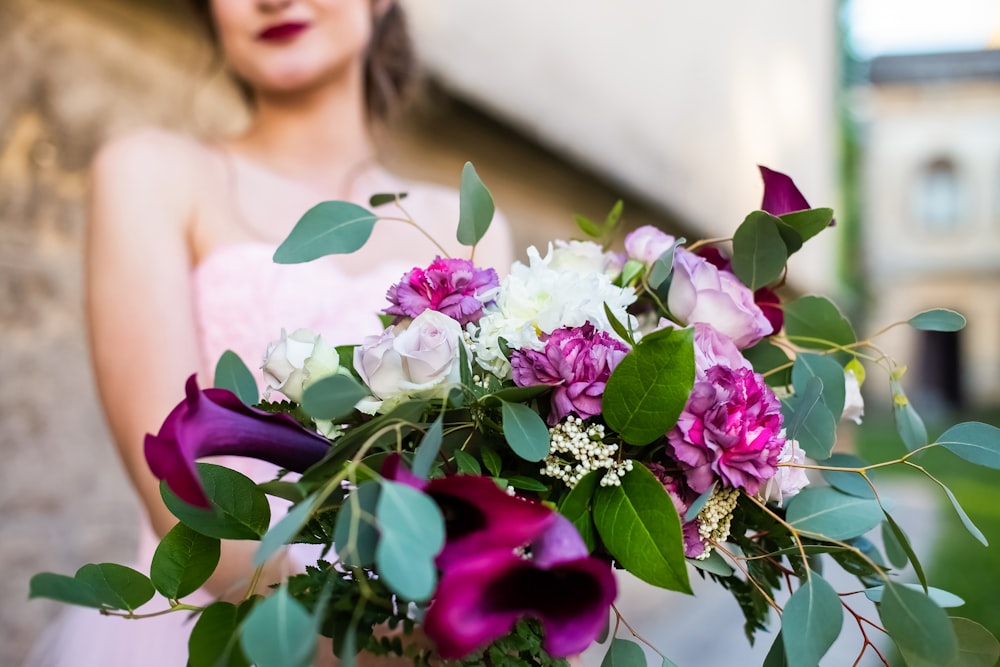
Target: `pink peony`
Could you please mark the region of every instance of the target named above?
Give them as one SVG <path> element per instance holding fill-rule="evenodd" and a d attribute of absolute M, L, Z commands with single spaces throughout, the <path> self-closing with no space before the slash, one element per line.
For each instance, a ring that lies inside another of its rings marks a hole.
<path fill-rule="evenodd" d="M 498 276 L 492 268 L 478 269 L 468 260 L 437 257 L 427 269 L 414 268 L 402 277 L 399 283 L 390 287 L 386 296 L 393 305 L 385 309 L 386 314 L 395 315 L 398 319 L 416 317 L 428 309 L 444 313 L 462 325 L 479 322 L 484 304 L 490 302 L 499 286 Z"/>
<path fill-rule="evenodd" d="M 705 372 L 705 379 L 696 381 L 686 406 L 676 425 L 667 435 L 669 452 L 680 464 L 688 484 L 697 493 L 703 493 L 718 479 L 723 487 L 744 489 L 747 493 L 756 494 L 762 482 L 774 476 L 784 444 L 780 403 L 761 376 L 749 369 L 716 366 Z"/>
<path fill-rule="evenodd" d="M 628 352 L 628 347 L 605 332 L 598 331 L 589 323 L 582 327 L 557 329 L 546 338 L 544 351 L 524 350 L 513 350 L 511 362 L 513 379 L 518 386 L 552 385 L 551 411 L 547 420 L 551 426 L 570 414 L 586 419 L 601 412 L 601 402 L 607 380 L 613 370 Z"/>
<path fill-rule="evenodd" d="M 750 347 L 767 335 L 773 332 L 773 327 L 755 303 L 753 293 L 731 272 L 720 269 L 704 258 L 682 248 L 676 248 L 673 262 L 674 271 L 668 294 L 668 307 L 673 315 L 685 324 L 708 323 L 733 340 L 740 349 Z"/>

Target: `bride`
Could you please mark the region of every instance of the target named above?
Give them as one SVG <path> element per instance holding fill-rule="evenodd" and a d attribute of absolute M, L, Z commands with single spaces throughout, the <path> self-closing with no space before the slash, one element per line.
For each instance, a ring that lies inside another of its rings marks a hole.
<path fill-rule="evenodd" d="M 272 264 L 270 255 L 305 211 L 322 200 L 349 200 L 365 205 L 371 193 L 407 191 L 406 210 L 456 258 L 468 255 L 455 239 L 459 202 L 455 191 L 400 179 L 379 165 L 371 128 L 389 116 L 404 93 L 414 68 L 400 8 L 391 0 L 205 0 L 192 3 L 250 104 L 251 120 L 243 134 L 207 142 L 161 130 L 144 130 L 122 137 L 103 148 L 93 164 L 90 220 L 86 250 L 86 304 L 93 366 L 102 404 L 124 466 L 144 508 L 135 568 L 146 572 L 157 541 L 177 522 L 160 500 L 159 486 L 144 462 L 143 440 L 181 399 L 186 377 L 197 371 L 201 386 L 211 386 L 213 366 L 223 351 L 233 349 L 251 369 L 257 369 L 268 342 L 279 337 L 281 329 L 311 328 L 333 343 L 353 343 L 376 330 L 386 288 L 414 265 L 427 265 L 440 251 L 414 228 L 391 220 L 379 223 L 367 245 L 358 253 L 292 266 Z M 194 621 L 181 612 L 135 622 L 105 617 L 93 609 L 71 608 L 43 637 L 27 665 L 50 667 L 180 667 L 186 663 L 187 638 Z M 218 570 L 191 603 L 245 596 L 255 542 L 225 542 Z M 476 255 L 483 266 L 510 266 L 510 232 L 497 220 Z M 293 549 L 268 563 L 259 590 L 311 561 Z M 273 477 L 275 469 L 254 460 L 228 462 L 261 482 Z M 156 599 L 143 610 L 165 609 L 167 601 Z"/>

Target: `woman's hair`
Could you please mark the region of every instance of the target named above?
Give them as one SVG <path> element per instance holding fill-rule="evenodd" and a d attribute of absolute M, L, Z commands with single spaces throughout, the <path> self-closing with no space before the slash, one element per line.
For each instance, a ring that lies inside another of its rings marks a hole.
<path fill-rule="evenodd" d="M 391 2 L 385 11 L 374 16 L 371 37 L 365 54 L 364 71 L 364 91 L 367 116 L 374 121 L 385 121 L 395 112 L 404 100 L 416 78 L 417 71 L 415 55 L 404 12 L 397 2 Z M 211 0 L 188 0 L 191 8 L 214 46 L 219 47 L 218 37 L 211 8 Z M 252 88 L 236 75 L 236 82 L 243 96 L 248 102 L 252 101 Z"/>

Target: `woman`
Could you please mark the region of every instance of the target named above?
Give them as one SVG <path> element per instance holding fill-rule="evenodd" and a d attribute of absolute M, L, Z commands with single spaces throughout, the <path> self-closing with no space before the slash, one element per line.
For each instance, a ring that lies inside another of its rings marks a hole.
<path fill-rule="evenodd" d="M 404 45 L 400 9 L 390 0 L 205 0 L 194 5 L 208 23 L 226 64 L 245 91 L 253 114 L 243 134 L 209 144 L 162 130 L 146 130 L 116 140 L 101 151 L 94 164 L 90 227 L 86 252 L 88 317 L 93 364 L 100 395 L 121 458 L 145 509 L 136 569 L 146 571 L 158 538 L 177 522 L 161 502 L 158 484 L 146 467 L 142 443 L 181 398 L 186 377 L 197 370 L 201 386 L 211 386 L 213 366 L 224 349 L 234 349 L 252 369 L 258 368 L 268 342 L 278 337 L 281 329 L 311 328 L 335 343 L 351 343 L 376 330 L 386 288 L 414 265 L 428 264 L 440 251 L 413 227 L 397 222 L 379 222 L 368 244 L 358 253 L 290 267 L 271 263 L 272 252 L 306 210 L 322 200 L 341 199 L 363 203 L 377 192 L 407 192 L 406 211 L 455 257 L 469 254 L 454 241 L 459 202 L 454 191 L 401 180 L 378 165 L 371 126 L 386 117 L 413 68 Z M 186 639 L 193 622 L 182 612 L 134 622 L 100 616 L 94 610 L 71 609 L 27 663 L 37 665 L 181 667 L 186 661 Z M 219 596 L 237 599 L 246 594 L 255 542 L 225 542 L 218 571 L 193 600 L 204 602 Z M 510 243 L 507 228 L 499 221 L 481 245 L 476 262 L 488 266 L 510 266 Z M 260 589 L 310 560 L 286 552 L 267 565 Z M 231 463 L 261 481 L 272 478 L 276 469 L 242 458 Z M 395 68 L 388 72 L 380 62 L 389 51 Z"/>

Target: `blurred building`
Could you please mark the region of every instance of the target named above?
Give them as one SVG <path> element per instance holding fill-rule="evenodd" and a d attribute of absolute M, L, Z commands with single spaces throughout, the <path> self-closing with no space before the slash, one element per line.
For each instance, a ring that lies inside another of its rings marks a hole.
<path fill-rule="evenodd" d="M 861 105 L 866 143 L 862 186 L 864 203 L 864 258 L 872 296 L 872 330 L 933 307 L 947 307 L 960 311 L 970 320 L 966 329 L 956 334 L 914 331 L 901 326 L 886 337 L 886 347 L 898 351 L 900 361 L 914 366 L 909 382 L 915 400 L 928 409 L 994 406 L 1000 403 L 1000 350 L 996 333 L 1000 328 L 1000 50 L 876 57 L 870 64 L 870 80 Z"/>

